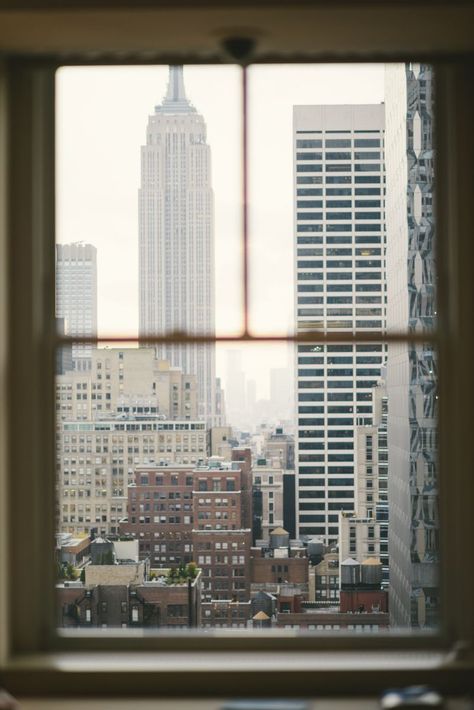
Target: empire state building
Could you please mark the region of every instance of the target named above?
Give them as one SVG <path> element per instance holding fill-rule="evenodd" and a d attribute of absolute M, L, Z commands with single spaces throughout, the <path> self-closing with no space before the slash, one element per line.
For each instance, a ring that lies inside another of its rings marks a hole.
<path fill-rule="evenodd" d="M 170 66 L 167 94 L 149 118 L 146 133 L 146 144 L 141 147 L 141 183 L 139 191 L 139 334 L 141 343 L 146 343 L 148 336 L 183 331 L 194 334 L 215 334 L 213 193 L 211 183 L 211 154 L 206 139 L 206 125 L 203 118 L 186 97 L 182 66 Z M 200 416 L 209 423 L 213 421 L 215 397 L 215 345 L 194 344 L 185 346 L 163 344 L 156 347 L 157 357 L 169 360 L 172 365 L 197 376 Z"/>

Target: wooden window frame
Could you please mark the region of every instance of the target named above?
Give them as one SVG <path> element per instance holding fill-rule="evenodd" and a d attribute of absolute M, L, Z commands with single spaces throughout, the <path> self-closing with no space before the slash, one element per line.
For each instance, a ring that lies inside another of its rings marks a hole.
<path fill-rule="evenodd" d="M 438 172 L 443 189 L 443 200 L 438 189 L 438 236 L 438 246 L 440 325 L 437 341 L 441 372 L 440 389 L 440 469 L 448 472 L 440 481 L 442 622 L 441 634 L 384 634 L 376 637 L 288 634 L 264 635 L 222 633 L 181 637 L 161 634 L 154 638 L 120 629 L 116 636 L 83 632 L 75 638 L 58 637 L 54 629 L 54 532 L 53 525 L 55 469 L 54 434 L 54 355 L 58 340 L 54 330 L 54 113 L 54 72 L 64 62 L 36 57 L 2 61 L 0 74 L 0 235 L 1 300 L 0 317 L 0 497 L 2 528 L 0 536 L 2 593 L 0 609 L 2 670 L 0 680 L 12 691 L 33 694 L 94 694 L 99 686 L 103 692 L 126 694 L 200 695 L 259 694 L 262 690 L 282 695 L 290 688 L 296 695 L 339 694 L 343 687 L 353 694 L 372 694 L 390 686 L 427 682 L 448 693 L 466 690 L 473 668 L 474 614 L 470 591 L 474 581 L 474 562 L 464 549 L 474 537 L 472 461 L 470 420 L 474 391 L 471 357 L 474 347 L 471 306 L 474 301 L 473 256 L 474 134 L 474 62 L 469 54 L 441 63 L 435 52 L 430 59 L 436 68 Z M 252 340 L 247 330 L 241 340 Z"/>

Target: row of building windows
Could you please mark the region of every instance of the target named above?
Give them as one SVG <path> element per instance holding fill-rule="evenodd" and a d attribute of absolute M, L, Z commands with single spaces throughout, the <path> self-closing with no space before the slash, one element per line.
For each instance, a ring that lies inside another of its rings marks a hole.
<path fill-rule="evenodd" d="M 340 196 L 351 196 L 354 194 L 357 196 L 381 196 L 382 192 L 382 188 L 364 187 L 363 188 L 352 186 L 347 187 L 327 188 L 329 187 L 311 188 L 297 188 L 297 197 L 302 197 L 321 196 L 324 194 L 331 197 Z"/>
<path fill-rule="evenodd" d="M 329 151 L 324 152 L 324 160 L 380 160 L 380 152 L 376 151 L 356 151 L 352 152 L 344 151 L 339 151 L 335 152 Z M 296 153 L 296 160 L 299 161 L 314 160 L 318 161 L 323 160 L 323 153 L 305 150 Z"/>
<path fill-rule="evenodd" d="M 326 148 L 349 148 L 353 145 L 356 148 L 381 148 L 381 143 L 380 139 L 366 139 L 359 138 L 331 139 L 325 138 L 324 144 Z M 322 148 L 322 139 L 315 139 L 296 139 L 296 148 Z M 311 131 L 311 133 L 320 133 L 320 131 Z M 302 131 L 298 131 L 300 134 Z"/>

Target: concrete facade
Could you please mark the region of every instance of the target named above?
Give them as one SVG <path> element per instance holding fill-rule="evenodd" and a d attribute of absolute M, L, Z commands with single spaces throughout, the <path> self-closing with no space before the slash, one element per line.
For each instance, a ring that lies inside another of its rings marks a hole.
<path fill-rule="evenodd" d="M 182 373 L 178 368 L 172 368 L 168 361 L 158 360 L 153 349 L 149 348 L 132 349 L 103 348 L 90 350 L 90 371 L 68 371 L 56 377 L 56 416 L 58 421 L 85 421 L 113 416 L 117 414 L 121 416 L 152 416 L 159 415 L 167 419 L 197 419 L 197 385 L 195 376 Z"/>
<path fill-rule="evenodd" d="M 261 492 L 261 539 L 269 539 L 270 532 L 275 528 L 283 526 L 283 470 L 278 464 L 280 459 L 276 459 L 274 462 L 263 459 L 256 459 L 253 468 L 253 487 Z"/>
<path fill-rule="evenodd" d="M 329 334 L 385 330 L 384 286 L 385 272 L 384 141 L 384 105 L 295 106 L 293 115 L 294 163 L 296 321 L 299 334 L 318 328 Z M 359 421 L 370 425 L 373 415 L 371 389 L 380 376 L 384 345 L 362 344 L 299 344 L 297 348 L 297 391 L 298 423 L 296 447 L 297 455 L 297 535 L 322 535 L 327 543 L 337 541 L 339 533 L 339 511 L 354 505 L 354 429 Z"/>

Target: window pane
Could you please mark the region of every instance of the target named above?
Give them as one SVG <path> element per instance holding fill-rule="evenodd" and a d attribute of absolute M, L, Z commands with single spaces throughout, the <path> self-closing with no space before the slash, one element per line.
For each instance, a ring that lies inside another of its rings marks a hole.
<path fill-rule="evenodd" d="M 303 338 L 313 329 L 321 330 L 320 342 L 244 343 L 114 342 L 64 347 L 57 358 L 58 544 L 58 622 L 60 626 L 197 627 L 204 628 L 405 629 L 437 627 L 439 619 L 437 478 L 437 357 L 431 336 L 436 325 L 432 71 L 428 65 L 252 67 L 249 72 L 249 208 L 251 327 L 259 333 L 295 333 Z M 58 295 L 93 294 L 95 278 L 101 289 L 100 245 L 65 244 L 58 251 Z M 216 321 L 232 332 L 235 274 L 240 275 L 240 242 L 221 242 L 223 262 L 216 258 Z M 178 270 L 171 269 L 168 279 L 137 280 L 131 291 L 182 288 L 186 260 L 196 258 L 195 243 L 183 240 Z M 60 327 L 73 337 L 90 333 L 75 316 L 94 324 L 94 297 L 57 312 Z M 197 332 L 185 309 L 197 306 L 202 294 L 192 276 L 185 284 L 195 289 L 195 300 L 170 300 L 179 317 L 174 326 Z M 179 133 L 189 106 L 181 95 L 171 115 L 170 145 Z M 165 153 L 179 184 L 189 167 L 183 152 Z M 133 331 L 118 304 L 110 313 L 124 315 L 117 339 Z M 181 203 L 177 190 L 169 192 L 170 220 Z M 239 235 L 237 187 L 231 233 Z M 112 585 L 123 587 L 118 602 L 102 590 Z M 150 225 L 138 220 L 135 245 Z M 237 265 L 228 284 L 225 258 Z M 235 185 L 239 159 L 227 168 Z M 171 71 L 171 87 L 180 86 L 181 74 Z M 213 269 L 206 271 L 207 287 L 212 291 Z M 195 227 L 203 216 L 186 212 Z M 195 142 L 196 157 L 208 143 Z M 403 334 L 400 342 L 384 334 Z M 139 311 L 139 298 L 129 307 Z"/>
<path fill-rule="evenodd" d="M 156 629 L 196 626 L 246 628 L 257 611 L 252 603 L 252 547 L 258 539 L 268 540 L 272 530 L 286 526 L 294 539 L 294 436 L 289 432 L 294 422 L 292 349 L 285 345 L 231 348 L 224 346 L 217 347 L 217 371 L 226 388 L 229 416 L 235 424 L 227 425 L 223 413 L 211 430 L 199 413 L 197 378 L 158 358 L 153 349 L 122 344 L 109 347 L 104 343 L 92 351 L 89 371 L 73 370 L 70 347 L 58 351 L 56 384 L 57 434 L 58 623 L 62 627 L 144 627 Z M 283 581 L 300 581 L 308 588 L 308 561 L 280 555 L 276 567 L 264 553 L 266 546 L 260 542 L 258 573 L 274 588 Z M 255 459 L 249 447 L 258 427 L 269 429 L 259 457 Z M 181 362 L 190 362 L 194 346 L 182 347 Z M 222 389 L 214 394 L 223 407 Z M 188 595 L 188 579 L 191 583 L 191 607 Z"/>
<path fill-rule="evenodd" d="M 57 72 L 57 239 L 58 245 L 57 316 L 64 318 L 67 334 L 111 336 L 120 335 L 132 337 L 183 330 L 195 333 L 237 333 L 242 329 L 241 180 L 241 73 L 239 67 L 188 67 L 184 69 L 163 67 L 66 67 Z"/>
<path fill-rule="evenodd" d="M 292 306 L 295 275 L 297 291 L 296 319 L 303 328 L 355 331 L 396 329 L 400 332 L 431 330 L 436 312 L 434 255 L 433 136 L 432 83 L 430 67 L 402 69 L 401 65 L 322 66 L 314 65 L 273 66 L 258 65 L 249 68 L 250 199 L 251 283 L 251 325 L 254 332 L 295 332 L 295 316 Z M 401 322 L 387 321 L 387 267 L 396 270 L 406 280 L 402 292 L 407 301 L 410 291 L 410 317 Z M 324 294 L 329 288 L 353 294 L 351 318 L 338 319 L 326 306 Z M 310 292 L 318 299 L 318 309 L 298 308 L 304 303 Z M 378 297 L 378 311 L 363 306 L 364 295 Z M 332 260 L 334 245 L 345 245 L 344 260 Z M 292 144 L 282 137 L 292 134 Z"/>
<path fill-rule="evenodd" d="M 437 422 L 438 398 L 436 353 L 431 345 L 368 343 L 354 344 L 298 344 L 296 465 L 297 527 L 300 536 L 320 536 L 338 549 L 341 575 L 341 611 L 343 591 L 363 585 L 362 577 L 369 574 L 369 567 L 381 575 L 381 588 L 388 590 L 391 626 L 412 628 L 435 627 L 439 621 L 439 585 L 438 581 L 439 531 L 437 492 Z M 369 611 L 362 602 L 359 611 Z"/>

